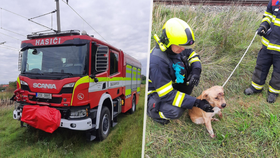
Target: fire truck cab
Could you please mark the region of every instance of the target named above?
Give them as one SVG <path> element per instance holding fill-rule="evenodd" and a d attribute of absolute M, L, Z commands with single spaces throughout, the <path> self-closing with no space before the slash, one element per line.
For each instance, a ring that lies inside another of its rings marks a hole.
<path fill-rule="evenodd" d="M 58 33 L 33 34 L 27 36 L 28 40 L 22 41 L 21 47 L 22 49 L 19 55 L 19 67 L 20 73 L 17 79 L 17 89 L 13 98 L 18 102 L 12 118 L 22 121 L 23 116 L 31 118 L 33 114 L 29 113 L 24 114 L 25 108 L 30 107 L 35 111 L 41 108 L 46 107 L 59 111 L 61 119 L 55 121 L 59 123 L 59 127 L 75 130 L 86 131 L 88 140 L 92 140 L 97 137 L 101 140 L 105 139 L 108 135 L 111 127 L 117 125 L 117 116 L 121 113 L 129 112 L 134 113 L 139 99 L 141 79 L 141 63 L 121 50 L 114 47 L 85 33 L 80 34 L 80 32 L 72 30 Z M 36 128 L 39 123 L 29 124 Z M 37 119 L 43 119 L 38 115 L 33 121 Z M 48 127 L 38 128 L 43 130 Z"/>

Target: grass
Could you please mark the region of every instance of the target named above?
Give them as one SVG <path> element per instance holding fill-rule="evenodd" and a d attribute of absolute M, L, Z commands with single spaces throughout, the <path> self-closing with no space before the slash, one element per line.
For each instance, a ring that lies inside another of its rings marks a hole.
<path fill-rule="evenodd" d="M 247 96 L 243 94 L 244 89 L 250 85 L 252 73 L 254 69 L 258 52 L 261 47 L 260 38 L 261 37 L 257 36 L 247 54 L 232 77 L 224 87 L 227 106 L 222 112 L 224 117 L 218 122 L 213 122 L 212 125 L 217 138 L 211 139 L 204 125 L 195 125 L 190 119 L 186 112 L 179 120 L 173 120 L 167 125 L 163 126 L 153 121 L 148 116 L 146 124 L 145 157 L 280 157 L 280 110 L 279 97 L 276 103 L 270 104 L 266 102 L 267 93 L 271 72 L 269 74 L 263 92 L 252 96 Z M 203 90 L 215 85 L 222 86 L 238 62 L 250 43 L 261 21 L 262 15 L 265 9 L 261 12 L 251 10 L 236 6 L 228 7 L 226 11 L 212 12 L 207 12 L 202 6 L 195 9 L 189 6 L 176 6 L 154 5 L 153 15 L 152 34 L 161 35 L 161 28 L 167 19 L 174 17 L 180 18 L 184 20 L 190 25 L 194 32 L 196 40 L 196 44 L 194 50 L 200 55 L 203 67 L 202 74 L 199 86 L 194 89 L 192 96 L 199 96 Z M 151 49 L 156 44 L 152 38 L 152 40 Z"/>
<path fill-rule="evenodd" d="M 1 117 L 0 126 L 0 157 L 73 157 L 141 157 L 142 138 L 143 128 L 144 102 L 145 93 L 142 87 L 139 101 L 136 112 L 132 115 L 128 114 L 121 114 L 118 118 L 118 126 L 113 127 L 108 137 L 103 142 L 96 141 L 90 142 L 86 142 L 84 132 L 74 131 L 66 129 L 58 128 L 54 133 L 50 134 L 43 131 L 32 128 L 30 129 L 20 127 L 20 122 L 12 119 L 13 106 L 4 107 L 0 107 L 0 119 Z"/>
<path fill-rule="evenodd" d="M 3 99 L 7 99 L 5 100 L 10 99 L 13 95 L 13 93 L 11 92 L 0 92 L 0 100 Z"/>

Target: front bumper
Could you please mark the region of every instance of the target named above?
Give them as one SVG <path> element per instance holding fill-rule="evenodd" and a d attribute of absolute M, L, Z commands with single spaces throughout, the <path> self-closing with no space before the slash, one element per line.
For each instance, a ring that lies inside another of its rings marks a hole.
<path fill-rule="evenodd" d="M 61 119 L 60 126 L 60 127 L 65 128 L 67 128 L 73 130 L 78 130 L 83 131 L 88 130 L 93 128 L 92 122 L 91 118 L 85 118 L 87 119 L 77 120 L 73 120 Z"/>
<path fill-rule="evenodd" d="M 92 120 L 89 116 L 88 118 L 80 119 L 69 119 L 61 118 L 60 122 L 60 126 L 59 127 L 63 128 L 67 128 L 73 130 L 84 131 L 88 130 L 93 129 L 96 127 L 95 124 L 92 124 Z M 17 120 L 21 121 L 22 112 L 22 108 L 18 106 L 13 112 L 13 118 Z M 95 117 L 96 114 L 95 111 L 89 114 L 92 115 Z"/>

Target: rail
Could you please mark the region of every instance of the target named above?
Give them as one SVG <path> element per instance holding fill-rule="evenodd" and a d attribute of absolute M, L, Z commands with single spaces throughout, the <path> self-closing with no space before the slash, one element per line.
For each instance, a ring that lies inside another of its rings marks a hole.
<path fill-rule="evenodd" d="M 218 6 L 234 5 L 251 6 L 265 6 L 268 4 L 269 0 L 153 0 L 153 2 L 158 3 L 163 3 L 169 5 L 210 5 L 215 6 L 220 5 Z"/>

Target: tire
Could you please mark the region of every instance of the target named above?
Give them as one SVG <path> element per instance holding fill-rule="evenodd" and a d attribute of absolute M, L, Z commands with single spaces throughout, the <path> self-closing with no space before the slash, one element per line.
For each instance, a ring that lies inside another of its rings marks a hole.
<path fill-rule="evenodd" d="M 133 114 L 136 110 L 136 100 L 135 96 L 133 96 L 132 107 L 129 111 L 130 114 Z"/>
<path fill-rule="evenodd" d="M 102 109 L 99 121 L 99 129 L 97 131 L 97 138 L 101 141 L 105 139 L 106 139 L 109 134 L 111 125 L 111 121 L 110 112 L 108 108 L 109 107 L 104 106 Z"/>

